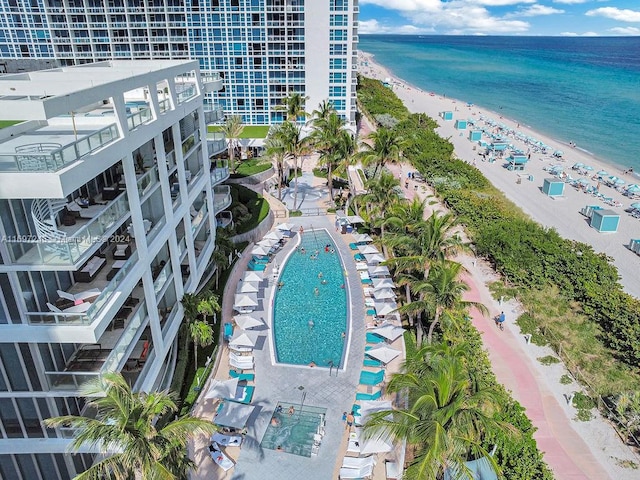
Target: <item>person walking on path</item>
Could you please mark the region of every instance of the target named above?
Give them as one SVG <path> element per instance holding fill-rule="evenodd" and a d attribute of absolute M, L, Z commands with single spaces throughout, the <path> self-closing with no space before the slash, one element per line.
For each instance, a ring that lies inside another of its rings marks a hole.
<path fill-rule="evenodd" d="M 346 420 L 346 428 L 350 430 L 353 425 L 354 421 L 354 412 L 352 411 L 347 415 Z"/>

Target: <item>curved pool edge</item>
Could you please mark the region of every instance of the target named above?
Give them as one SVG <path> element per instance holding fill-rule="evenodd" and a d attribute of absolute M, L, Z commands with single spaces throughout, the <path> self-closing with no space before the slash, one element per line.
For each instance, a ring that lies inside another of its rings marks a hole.
<path fill-rule="evenodd" d="M 322 366 L 310 367 L 307 365 L 284 363 L 277 361 L 275 353 L 275 332 L 273 323 L 274 319 L 275 295 L 277 291 L 275 287 L 280 279 L 284 267 L 292 254 L 295 253 L 302 240 L 300 233 L 296 234 L 296 239 L 295 243 L 286 254 L 282 261 L 278 263 L 278 273 L 277 277 L 268 278 L 270 292 L 268 296 L 268 303 L 267 324 L 270 331 L 268 336 L 269 350 L 269 357 L 273 366 L 299 368 L 304 369 L 315 368 L 319 370 L 326 370 L 333 369 L 339 371 L 344 371 L 347 369 L 348 357 L 351 347 L 352 318 L 351 297 L 352 297 L 350 275 L 348 275 L 344 257 L 338 245 L 340 244 L 345 245 L 340 239 L 336 239 L 329 228 L 322 227 L 314 229 L 317 231 L 324 230 L 334 243 L 339 257 L 346 289 L 346 307 L 347 311 L 346 320 L 346 332 L 345 345 L 343 349 L 339 367 L 326 367 Z"/>

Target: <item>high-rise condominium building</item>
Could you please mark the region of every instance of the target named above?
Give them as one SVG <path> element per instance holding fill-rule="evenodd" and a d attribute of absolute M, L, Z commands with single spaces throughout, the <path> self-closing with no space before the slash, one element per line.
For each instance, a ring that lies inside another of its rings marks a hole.
<path fill-rule="evenodd" d="M 306 111 L 314 110 L 324 100 L 330 100 L 338 111 L 352 124 L 355 120 L 356 55 L 357 51 L 358 0 L 0 0 L 0 56 L 8 61 L 19 59 L 33 61 L 50 59 L 68 65 L 111 59 L 197 59 L 204 74 L 218 72 L 223 76 L 224 90 L 212 96 L 228 114 L 240 114 L 246 124 L 267 124 L 283 120 L 283 111 L 277 108 L 289 92 L 297 92 L 307 98 Z"/>
<path fill-rule="evenodd" d="M 176 356 L 176 336 L 183 317 L 181 295 L 197 290 L 215 248 L 215 214 L 230 204 L 229 186 L 217 185 L 229 176 L 225 163 L 211 165 L 210 155 L 225 150 L 224 138 L 206 139 L 206 125 L 219 119 L 222 112 L 203 108 L 203 92 L 222 88 L 220 79 L 200 75 L 197 61 L 142 60 L 137 62 L 119 60 L 0 77 L 0 163 L 0 478 L 15 480 L 68 479 L 93 463 L 93 453 L 67 454 L 72 430 L 44 428 L 42 420 L 57 415 L 91 415 L 79 393 L 82 385 L 106 371 L 120 371 L 137 391 L 166 388 L 171 380 Z"/>

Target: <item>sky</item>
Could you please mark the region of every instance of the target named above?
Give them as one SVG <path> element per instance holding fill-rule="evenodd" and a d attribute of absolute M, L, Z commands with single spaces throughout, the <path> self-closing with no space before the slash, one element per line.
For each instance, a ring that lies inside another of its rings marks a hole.
<path fill-rule="evenodd" d="M 640 0 L 359 0 L 360 9 L 359 22 L 359 34 L 409 34 L 492 35 L 601 36 L 640 36 Z"/>

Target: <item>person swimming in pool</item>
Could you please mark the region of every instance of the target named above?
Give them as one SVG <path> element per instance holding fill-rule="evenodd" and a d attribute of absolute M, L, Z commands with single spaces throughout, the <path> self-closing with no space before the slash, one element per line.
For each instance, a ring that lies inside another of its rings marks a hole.
<path fill-rule="evenodd" d="M 308 321 L 308 325 L 310 329 L 313 329 L 315 325 L 315 324 L 312 318 Z"/>
<path fill-rule="evenodd" d="M 314 295 L 318 296 L 320 292 L 319 293 L 319 289 L 320 288 L 316 287 L 314 289 Z"/>

